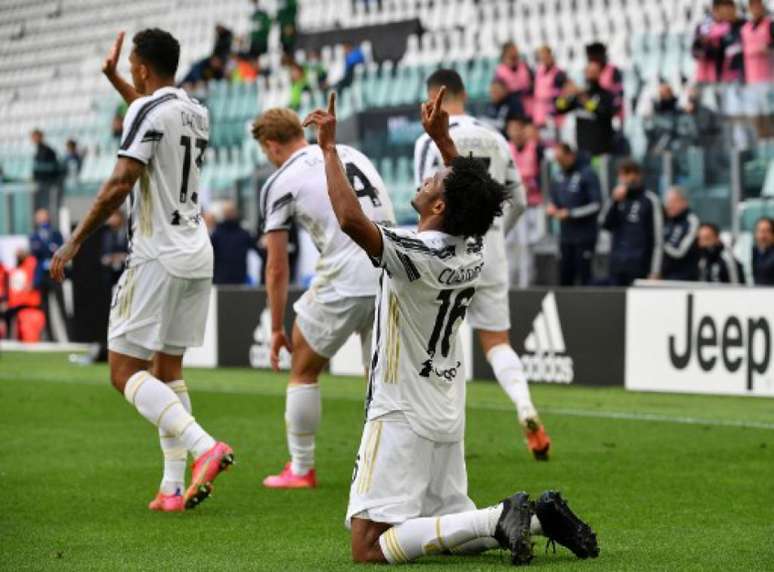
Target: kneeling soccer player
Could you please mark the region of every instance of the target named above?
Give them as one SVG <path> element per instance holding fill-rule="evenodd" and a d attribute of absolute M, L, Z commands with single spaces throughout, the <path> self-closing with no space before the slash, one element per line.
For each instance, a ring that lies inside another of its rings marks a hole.
<path fill-rule="evenodd" d="M 377 302 L 372 363 L 367 400 L 367 421 L 356 462 L 347 516 L 352 532 L 352 549 L 354 561 L 399 563 L 438 552 L 475 553 L 499 546 L 510 550 L 513 564 L 528 563 L 532 557 L 531 533 L 540 532 L 571 549 L 580 557 L 597 556 L 596 535 L 570 511 L 558 492 L 548 492 L 534 505 L 525 493 L 518 493 L 494 506 L 478 510 L 468 496 L 463 446 L 465 385 L 457 334 L 483 269 L 482 238 L 508 198 L 505 188 L 492 179 L 481 161 L 460 157 L 449 135 L 448 116 L 441 106 L 445 88 L 441 88 L 435 100 L 422 106 L 422 124 L 439 147 L 447 167 L 423 182 L 412 204 L 419 213 L 418 232 L 396 231 L 374 224 L 364 214 L 349 183 L 335 147 L 335 96 L 331 95 L 328 111 L 316 110 L 304 122 L 317 127 L 319 144 L 324 154 L 329 196 L 341 228 L 383 269 Z"/>
<path fill-rule="evenodd" d="M 215 441 L 191 416 L 191 403 L 182 374 L 182 357 L 187 348 L 202 345 L 213 276 L 213 254 L 210 239 L 201 217 L 198 203 L 200 171 L 209 136 L 208 110 L 173 84 L 180 54 L 179 42 L 167 32 L 153 28 L 136 33 L 129 59 L 133 86 L 114 75 L 111 79 L 130 103 L 125 119 L 122 142 L 114 171 L 68 242 L 54 254 L 50 274 L 60 282 L 64 277 L 64 266 L 75 257 L 86 238 L 96 230 L 130 197 L 131 211 L 129 222 L 130 256 L 116 289 L 111 308 L 108 340 L 111 383 L 143 417 L 158 427 L 164 458 L 164 473 L 159 492 L 148 506 L 153 511 L 175 512 L 196 506 L 211 494 L 214 479 L 234 462 L 233 450 L 225 443 Z M 104 68 L 110 78 L 120 55 L 123 33 L 119 35 Z M 183 485 L 188 452 L 195 458 L 189 488 Z"/>

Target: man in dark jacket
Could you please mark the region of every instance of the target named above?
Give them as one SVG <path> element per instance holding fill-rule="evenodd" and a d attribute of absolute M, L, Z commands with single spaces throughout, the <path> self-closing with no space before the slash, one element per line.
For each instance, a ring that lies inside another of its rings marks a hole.
<path fill-rule="evenodd" d="M 48 339 L 54 341 L 55 339 L 51 317 L 52 305 L 57 303 L 60 316 L 64 307 L 64 301 L 61 286 L 52 279 L 49 272 L 52 257 L 54 253 L 63 243 L 63 238 L 60 232 L 52 228 L 49 213 L 46 209 L 38 209 L 35 213 L 35 228 L 29 239 L 30 251 L 37 261 L 34 278 L 34 287 L 41 292 L 42 308 L 46 316 L 46 328 Z"/>
<path fill-rule="evenodd" d="M 247 255 L 249 250 L 255 247 L 255 242 L 249 232 L 241 227 L 237 209 L 233 202 L 228 201 L 223 207 L 223 220 L 216 227 L 212 234 L 211 239 L 213 245 L 214 259 L 214 272 L 213 283 L 218 284 L 247 284 Z"/>
<path fill-rule="evenodd" d="M 680 187 L 674 187 L 667 192 L 665 200 L 664 249 L 661 276 L 663 280 L 696 281 L 698 276 L 698 252 L 697 238 L 700 220 L 691 210 L 684 192 Z"/>
<path fill-rule="evenodd" d="M 774 285 L 774 220 L 764 217 L 757 221 L 755 229 L 755 244 L 752 255 L 752 268 L 754 281 L 755 285 L 768 286 Z"/>
<path fill-rule="evenodd" d="M 610 283 L 616 286 L 628 286 L 638 279 L 648 278 L 655 279 L 659 277 L 663 252 L 663 217 L 661 205 L 657 196 L 644 188 L 642 168 L 636 161 L 626 160 L 620 164 L 618 171 L 618 186 L 612 191 L 612 201 L 606 205 L 601 217 L 602 227 L 612 233 L 612 242 L 610 256 Z"/>
<path fill-rule="evenodd" d="M 713 223 L 704 223 L 699 227 L 698 240 L 700 255 L 698 265 L 699 281 L 713 283 L 736 284 L 745 284 L 743 268 L 735 258 L 730 249 L 726 247 L 720 238 L 719 228 Z"/>
<path fill-rule="evenodd" d="M 580 162 L 574 149 L 566 144 L 558 144 L 555 149 L 555 155 L 561 171 L 551 184 L 550 201 L 546 209 L 546 214 L 560 221 L 560 285 L 571 286 L 578 282 L 583 286 L 590 284 L 592 276 L 591 268 L 598 234 L 597 218 L 602 206 L 602 200 L 599 179 L 591 166 Z"/>
<path fill-rule="evenodd" d="M 595 61 L 590 61 L 587 65 L 585 74 L 587 83 L 587 88 L 583 91 L 569 82 L 564 92 L 556 101 L 556 113 L 567 113 L 576 110 L 576 137 L 578 150 L 583 151 L 591 156 L 595 156 L 613 153 L 615 143 L 615 135 L 613 127 L 613 119 L 616 111 L 614 94 L 601 86 L 600 81 L 602 69 L 601 64 Z"/>
<path fill-rule="evenodd" d="M 33 178 L 36 184 L 36 190 L 34 198 L 35 208 L 40 209 L 44 208 L 50 210 L 56 215 L 58 211 L 60 197 L 59 188 L 61 173 L 59 162 L 55 151 L 45 143 L 43 132 L 36 128 L 31 135 L 31 139 L 35 147 L 35 153 L 33 161 Z"/>

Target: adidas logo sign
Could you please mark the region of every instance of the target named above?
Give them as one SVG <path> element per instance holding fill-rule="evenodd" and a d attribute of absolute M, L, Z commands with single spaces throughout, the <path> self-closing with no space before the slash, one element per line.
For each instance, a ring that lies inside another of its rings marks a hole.
<path fill-rule="evenodd" d="M 574 366 L 573 359 L 566 355 L 566 347 L 559 317 L 555 296 L 553 292 L 549 292 L 544 298 L 541 305 L 541 310 L 533 321 L 532 330 L 524 342 L 526 353 L 522 355 L 522 361 L 524 365 L 527 377 L 530 381 L 568 384 L 574 381 Z"/>

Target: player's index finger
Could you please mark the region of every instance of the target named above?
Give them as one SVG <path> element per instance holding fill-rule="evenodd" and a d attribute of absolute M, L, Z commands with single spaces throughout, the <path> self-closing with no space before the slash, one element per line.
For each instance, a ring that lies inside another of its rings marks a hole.
<path fill-rule="evenodd" d="M 441 86 L 435 99 L 434 104 L 435 109 L 439 109 L 443 101 L 445 94 L 446 90 L 446 86 Z"/>
<path fill-rule="evenodd" d="M 329 95 L 328 106 L 328 113 L 335 116 L 335 109 L 336 93 L 335 91 L 331 91 Z"/>

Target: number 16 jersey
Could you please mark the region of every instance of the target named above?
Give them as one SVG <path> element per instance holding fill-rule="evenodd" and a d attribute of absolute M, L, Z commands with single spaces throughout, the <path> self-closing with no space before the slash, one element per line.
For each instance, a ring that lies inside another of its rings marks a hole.
<path fill-rule="evenodd" d="M 213 253 L 209 235 L 200 215 L 199 198 L 200 173 L 209 136 L 208 110 L 186 94 L 184 90 L 165 86 L 149 96 L 138 98 L 130 106 L 125 117 L 121 145 L 117 155 L 142 162 L 146 167 L 130 197 L 129 239 L 130 247 L 129 268 L 151 260 L 158 260 L 171 275 L 183 278 L 210 278 L 213 273 Z"/>
<path fill-rule="evenodd" d="M 457 338 L 459 326 L 463 321 L 484 267 L 482 241 L 469 241 L 437 231 L 412 232 L 379 227 L 383 241 L 383 252 L 380 260 L 373 262 L 384 269 L 380 281 L 373 340 L 373 353 L 367 401 L 367 418 L 372 420 L 393 412 L 402 412 L 416 434 L 438 442 L 456 442 L 462 440 L 464 432 L 465 380 L 462 345 Z"/>
<path fill-rule="evenodd" d="M 307 145 L 293 153 L 285 162 L 265 183 L 260 194 L 261 219 L 264 232 L 289 230 L 292 221 L 296 222 L 308 232 L 319 253 L 312 286 L 316 300 L 324 303 L 351 297 L 375 296 L 377 288 L 378 273 L 363 250 L 352 241 L 341 229 L 332 207 L 327 189 L 327 182 L 322 151 L 318 145 Z M 345 145 L 337 145 L 337 152 L 365 214 L 373 222 L 394 225 L 393 207 L 382 179 L 369 159 L 353 148 Z"/>

